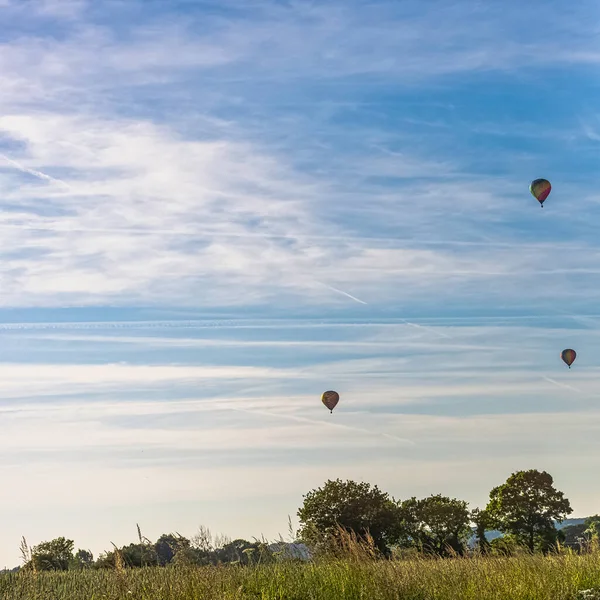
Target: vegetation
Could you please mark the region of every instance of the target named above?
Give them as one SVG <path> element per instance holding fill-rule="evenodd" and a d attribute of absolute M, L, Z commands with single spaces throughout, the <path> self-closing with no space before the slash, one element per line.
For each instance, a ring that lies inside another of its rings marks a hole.
<path fill-rule="evenodd" d="M 312 553 L 301 560 L 282 542 L 272 545 L 263 540 L 215 538 L 204 526 L 190 540 L 176 532 L 162 535 L 154 542 L 144 537 L 138 525 L 138 542 L 102 553 L 96 560 L 88 550 L 74 550 L 74 541 L 62 537 L 30 547 L 22 539 L 23 568 L 0 575 L 0 597 L 9 600 L 13 598 L 71 600 L 87 599 L 152 598 L 186 600 L 194 598 L 312 599 L 347 598 L 437 600 L 451 599 L 503 599 L 600 600 L 600 515 L 557 531 L 555 525 L 572 512 L 569 501 L 556 489 L 549 473 L 531 470 L 513 473 L 504 484 L 492 489 L 487 507 L 470 511 L 467 502 L 440 495 L 397 501 L 375 486 L 351 481 L 327 481 L 323 487 L 307 493 L 298 512 L 300 527 L 295 542 L 304 542 Z M 493 527 L 505 534 L 490 542 L 486 534 Z"/>
<path fill-rule="evenodd" d="M 344 482 L 339 480 L 329 481 L 323 487 L 308 493 L 305 497 L 303 506 L 299 509 L 298 514 L 302 526 L 299 532 L 299 537 L 318 551 L 326 551 L 330 541 L 334 541 L 339 526 L 347 531 L 353 531 L 360 536 L 371 535 L 379 551 L 385 555 L 389 555 L 389 546 L 397 537 L 398 505 L 385 493 L 380 491 L 375 485 L 372 489 L 368 483 Z"/>
<path fill-rule="evenodd" d="M 438 494 L 419 500 L 414 497 L 399 504 L 399 512 L 400 518 L 397 524 L 398 538 L 402 546 L 409 547 L 413 545 L 422 553 L 436 555 L 442 557 L 456 553 L 462 556 L 467 546 L 467 541 L 472 531 L 469 526 L 470 516 L 466 501 L 455 500 Z"/>
<path fill-rule="evenodd" d="M 554 600 L 599 599 L 600 595 L 582 595 L 583 590 L 600 589 L 600 553 L 545 555 L 521 553 L 509 558 L 498 556 L 445 558 L 447 559 L 418 557 L 402 560 L 373 560 L 360 548 L 353 548 L 351 539 L 347 544 L 348 554 L 342 558 L 316 560 L 305 564 L 289 561 L 229 567 L 204 566 L 200 568 L 171 566 L 134 569 L 126 568 L 36 573 L 25 571 L 0 577 L 0 597 L 4 600 L 89 600 L 94 599 L 127 600 L 259 600 Z"/>
<path fill-rule="evenodd" d="M 519 544 L 526 545 L 532 552 L 538 547 L 544 552 L 557 543 L 557 534 L 554 521 L 561 521 L 573 510 L 563 493 L 554 488 L 552 477 L 547 473 L 534 470 L 517 472 L 509 477 L 506 483 L 493 489 L 490 493 L 490 502 L 486 510 L 492 521 L 503 533 L 507 534 Z"/>

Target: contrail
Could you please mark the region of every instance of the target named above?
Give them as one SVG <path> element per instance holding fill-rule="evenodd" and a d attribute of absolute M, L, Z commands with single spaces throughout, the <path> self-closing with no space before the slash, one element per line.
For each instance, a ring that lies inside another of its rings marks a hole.
<path fill-rule="evenodd" d="M 413 441 L 408 439 L 400 438 L 391 434 L 383 433 L 381 433 L 382 436 L 398 441 L 414 446 L 417 444 Z"/>
<path fill-rule="evenodd" d="M 559 387 L 567 389 L 578 392 L 579 393 L 583 393 L 583 391 L 577 388 L 570 386 L 571 385 L 561 383 L 554 380 L 548 377 L 544 376 L 543 379 Z"/>
<path fill-rule="evenodd" d="M 19 171 L 30 174 L 40 179 L 41 179 L 64 186 L 69 189 L 72 189 L 70 185 L 63 181 L 52 177 L 40 171 L 39 171 L 25 167 L 19 163 L 11 159 L 4 154 L 0 154 L 0 158 L 4 159 L 8 163 Z"/>
<path fill-rule="evenodd" d="M 439 337 L 450 339 L 453 337 L 445 334 L 428 327 L 410 322 L 404 319 L 399 319 L 403 322 L 408 325 L 416 328 L 420 328 L 433 333 Z M 345 296 L 359 303 L 365 305 L 369 305 L 365 301 L 361 300 L 354 296 L 342 290 L 333 287 L 329 285 L 319 281 L 316 282 L 320 284 L 329 289 Z"/>
<path fill-rule="evenodd" d="M 276 233 L 243 231 L 238 232 L 199 228 L 181 230 L 173 228 L 169 229 L 160 229 L 143 227 L 113 228 L 69 227 L 67 231 L 80 232 L 108 232 L 145 234 L 149 235 L 158 234 L 180 236 L 188 236 L 209 235 L 216 238 L 235 238 L 288 239 L 296 239 L 322 241 L 364 241 L 380 243 L 389 242 L 392 248 L 412 248 L 416 246 L 492 246 L 513 248 L 515 243 L 485 242 L 465 242 L 454 240 L 426 241 L 394 238 L 359 236 L 312 235 L 301 233 L 280 234 Z M 51 181 L 57 182 L 72 189 L 67 183 L 40 172 L 25 168 L 4 156 L 0 156 L 20 170 Z M 4 225 L 4 227 L 15 227 L 39 230 L 54 229 L 52 225 Z M 589 247 L 564 244 L 560 247 L 565 250 L 590 251 Z M 547 244 L 521 244 L 527 248 L 543 249 L 548 248 Z M 530 318 L 543 318 L 542 314 Z M 477 319 L 488 317 L 473 317 Z"/>
<path fill-rule="evenodd" d="M 450 336 L 444 333 L 438 331 L 432 328 L 414 323 L 408 321 L 403 319 L 401 319 L 404 323 L 410 326 L 417 328 L 423 329 L 427 331 L 429 331 L 437 335 L 437 336 L 449 339 L 452 339 L 452 336 Z"/>
<path fill-rule="evenodd" d="M 363 301 L 352 295 L 339 289 L 333 287 L 327 284 L 326 284 L 319 281 L 318 282 L 316 282 L 333 291 L 343 295 L 361 304 L 366 305 L 367 305 L 367 302 Z"/>
<path fill-rule="evenodd" d="M 402 327 L 408 325 L 425 329 L 444 337 L 453 338 L 430 327 L 409 322 L 399 318 L 377 322 L 363 322 L 352 320 L 336 322 L 325 319 L 321 320 L 311 319 L 304 320 L 278 319 L 235 319 L 142 320 L 136 321 L 67 321 L 45 322 L 0 322 L 0 331 L 9 330 L 114 330 L 189 329 L 276 329 L 319 328 L 323 327 L 336 328 L 354 327 L 358 328 L 381 327 Z"/>
<path fill-rule="evenodd" d="M 406 445 L 415 446 L 416 444 L 413 440 L 401 438 L 385 433 L 376 432 L 362 428 L 355 427 L 342 424 L 324 421 L 318 421 L 294 415 L 287 415 L 265 411 L 260 411 L 230 407 L 223 407 L 224 409 L 251 414 L 257 414 L 261 415 L 281 418 L 294 421 L 327 426 L 352 431 L 356 431 L 369 434 L 369 435 L 382 436 L 398 441 Z"/>

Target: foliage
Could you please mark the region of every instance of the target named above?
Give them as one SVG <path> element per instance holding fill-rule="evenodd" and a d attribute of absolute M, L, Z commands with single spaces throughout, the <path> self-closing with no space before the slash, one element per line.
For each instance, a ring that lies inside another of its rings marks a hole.
<path fill-rule="evenodd" d="M 207 556 L 196 548 L 186 547 L 178 551 L 174 556 L 172 560 L 169 564 L 175 566 L 180 567 L 201 566 L 210 564 L 210 556 Z"/>
<path fill-rule="evenodd" d="M 132 543 L 127 546 L 120 548 L 126 567 L 135 567 L 154 566 L 158 565 L 158 558 L 152 547 L 146 544 L 140 543 Z"/>
<path fill-rule="evenodd" d="M 0 575 L 0 599 L 5 600 L 88 600 L 92 598 L 118 600 L 194 600 L 200 598 L 204 600 L 369 600 L 564 600 L 596 596 L 577 593 L 584 590 L 600 589 L 600 552 L 587 554 L 543 555 L 518 555 L 512 558 L 494 556 L 440 560 L 418 559 L 395 561 L 357 561 L 325 560 L 302 564 L 285 562 L 232 568 L 205 567 L 199 568 L 149 568 L 130 570 L 86 570 L 79 572 L 51 572 L 35 574 L 25 571 Z"/>
<path fill-rule="evenodd" d="M 81 570 L 82 569 L 90 568 L 93 566 L 94 562 L 93 554 L 88 550 L 78 549 L 73 558 L 69 566 L 69 569 Z"/>
<path fill-rule="evenodd" d="M 270 562 L 273 558 L 272 554 L 269 550 L 266 543 L 262 542 L 256 542 L 252 543 L 246 540 L 241 539 L 237 539 L 225 544 L 222 548 L 215 550 L 214 557 L 216 562 L 223 563 L 246 565 L 258 562 Z"/>
<path fill-rule="evenodd" d="M 164 566 L 170 563 L 178 552 L 180 552 L 185 549 L 190 548 L 190 540 L 178 534 L 169 534 L 162 534 L 154 545 L 154 548 L 159 566 Z"/>
<path fill-rule="evenodd" d="M 578 546 L 585 538 L 586 530 L 587 528 L 584 522 L 580 524 L 577 524 L 568 526 L 562 529 L 561 531 L 564 537 L 563 542 L 564 544 L 569 546 L 574 547 Z"/>
<path fill-rule="evenodd" d="M 324 486 L 305 494 L 303 506 L 299 510 L 301 540 L 312 546 L 314 556 L 363 562 L 381 558 L 449 557 L 471 553 L 466 542 L 472 533 L 469 523 L 473 522 L 477 543 L 476 554 L 503 557 L 516 556 L 526 547 L 528 551 L 557 552 L 563 543 L 581 553 L 600 549 L 600 516 L 589 517 L 583 526 L 573 526 L 557 532 L 553 520 L 561 521 L 572 511 L 568 500 L 554 488 L 552 478 L 548 473 L 532 470 L 513 473 L 504 484 L 492 489 L 487 508 L 469 511 L 467 502 L 438 494 L 420 499 L 414 497 L 398 503 L 375 486 L 352 481 L 328 480 Z M 177 533 L 162 534 L 155 543 L 143 536 L 138 524 L 138 542 L 100 554 L 95 563 L 91 551 L 79 549 L 73 556 L 73 541 L 61 538 L 42 543 L 32 549 L 22 540 L 23 571 L 36 575 L 41 571 L 89 570 L 92 566 L 99 570 L 114 570 L 122 574 L 128 569 L 170 565 L 176 569 L 219 565 L 255 566 L 290 560 L 283 539 L 279 545 L 269 545 L 265 540 L 250 542 L 243 539 L 231 540 L 223 536 L 214 539 L 209 529 L 202 526 L 190 540 Z M 485 536 L 486 530 L 501 529 L 505 536 L 490 543 Z M 290 537 L 294 538 L 290 520 Z M 300 561 L 310 558 L 305 553 Z"/>
<path fill-rule="evenodd" d="M 556 543 L 556 531 L 553 520 L 560 522 L 573 510 L 563 493 L 553 487 L 553 478 L 548 473 L 535 470 L 514 472 L 503 485 L 494 488 L 490 493 L 490 499 L 486 511 L 497 529 L 507 534 L 511 534 L 518 543 L 524 545 L 532 552 L 539 549 L 546 553 Z"/>
<path fill-rule="evenodd" d="M 486 531 L 492 528 L 493 524 L 489 515 L 485 509 L 476 508 L 472 510 L 470 516 L 471 520 L 475 526 L 475 532 L 477 548 L 481 554 L 486 554 L 491 550 L 491 545 L 486 536 Z"/>
<path fill-rule="evenodd" d="M 586 519 L 584 523 L 585 527 L 585 533 L 592 539 L 598 540 L 600 537 L 600 515 L 594 515 Z"/>
<path fill-rule="evenodd" d="M 104 552 L 99 555 L 95 563 L 95 567 L 98 569 L 114 569 L 116 565 L 115 560 L 115 555 L 114 551 L 107 551 L 109 552 Z"/>
<path fill-rule="evenodd" d="M 359 483 L 349 480 L 345 482 L 338 479 L 334 481 L 328 480 L 323 487 L 311 491 L 304 496 L 304 504 L 297 512 L 301 525 L 299 538 L 317 549 L 324 548 L 335 538 L 338 527 L 353 531 L 360 536 L 371 535 L 379 551 L 389 556 L 389 544 L 393 542 L 394 532 L 398 518 L 398 508 L 392 499 L 385 493 L 367 483 Z"/>
<path fill-rule="evenodd" d="M 198 529 L 197 533 L 191 538 L 190 543 L 191 547 L 200 551 L 208 553 L 213 551 L 216 543 L 217 546 L 223 546 L 231 540 L 227 540 L 223 543 L 219 544 L 219 540 L 213 543 L 213 537 L 210 531 L 210 529 L 201 525 Z"/>
<path fill-rule="evenodd" d="M 66 571 L 73 560 L 74 541 L 60 537 L 47 542 L 43 542 L 34 547 L 31 553 L 31 559 L 33 567 L 36 571 Z"/>
<path fill-rule="evenodd" d="M 471 532 L 469 526 L 469 512 L 466 501 L 448 498 L 439 494 L 418 500 L 414 497 L 400 503 L 399 520 L 397 534 L 398 539 L 402 545 L 415 544 L 423 553 L 441 556 L 447 556 L 454 553 L 463 554 L 467 539 Z"/>

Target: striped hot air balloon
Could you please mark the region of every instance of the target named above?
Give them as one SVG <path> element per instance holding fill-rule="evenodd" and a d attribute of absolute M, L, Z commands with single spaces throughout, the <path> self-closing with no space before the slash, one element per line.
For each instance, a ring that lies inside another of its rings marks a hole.
<path fill-rule="evenodd" d="M 563 361 L 570 368 L 572 364 L 576 358 L 576 354 L 575 350 L 571 349 L 566 349 L 561 352 L 561 357 Z"/>
<path fill-rule="evenodd" d="M 335 391 L 325 391 L 322 395 L 321 399 L 324 405 L 329 409 L 331 413 L 337 404 L 339 400 L 339 394 Z"/>
<path fill-rule="evenodd" d="M 535 180 L 531 182 L 530 187 L 530 191 L 532 195 L 536 198 L 543 208 L 543 203 L 547 198 L 551 190 L 551 185 L 549 181 L 545 179 L 541 178 Z"/>

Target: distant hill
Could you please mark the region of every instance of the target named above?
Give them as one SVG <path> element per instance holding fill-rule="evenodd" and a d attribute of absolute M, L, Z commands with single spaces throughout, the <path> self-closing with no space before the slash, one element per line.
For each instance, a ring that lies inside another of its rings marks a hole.
<path fill-rule="evenodd" d="M 564 529 L 566 527 L 578 525 L 582 525 L 587 517 L 582 518 L 574 518 L 566 519 L 561 523 L 557 523 L 555 520 L 555 528 L 558 530 Z M 497 538 L 502 537 L 503 534 L 499 531 L 495 530 L 486 531 L 486 538 L 489 542 Z M 468 543 L 470 547 L 474 547 L 476 538 L 475 533 L 469 538 Z M 475 532 L 474 527 L 471 531 Z"/>
<path fill-rule="evenodd" d="M 559 530 L 569 526 L 575 525 L 579 525 L 583 524 L 588 517 L 584 517 L 586 518 L 579 518 L 565 519 L 561 524 L 555 523 L 555 528 Z"/>
<path fill-rule="evenodd" d="M 0 569 L 0 575 L 8 574 L 9 573 L 18 572 L 21 568 L 22 567 L 18 566 L 11 569 L 7 568 Z"/>

